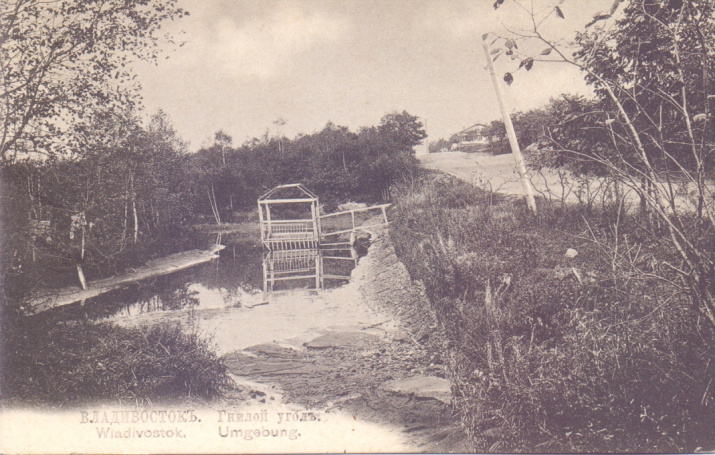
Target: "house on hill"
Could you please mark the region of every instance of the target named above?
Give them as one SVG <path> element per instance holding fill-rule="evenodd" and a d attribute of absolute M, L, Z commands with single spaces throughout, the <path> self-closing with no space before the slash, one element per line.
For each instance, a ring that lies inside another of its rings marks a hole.
<path fill-rule="evenodd" d="M 487 125 L 477 123 L 457 133 L 450 138 L 450 142 L 452 142 L 451 150 L 456 151 L 475 151 L 485 149 L 489 144 L 489 138 L 486 133 Z"/>

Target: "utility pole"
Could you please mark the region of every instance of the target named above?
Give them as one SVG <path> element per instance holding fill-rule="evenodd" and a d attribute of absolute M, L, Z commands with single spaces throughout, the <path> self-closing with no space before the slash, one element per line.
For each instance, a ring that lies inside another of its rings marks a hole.
<path fill-rule="evenodd" d="M 487 41 L 488 34 L 482 36 L 482 42 L 487 62 L 499 104 L 514 159 L 516 163 L 527 205 L 532 213 L 536 216 L 537 210 L 536 205 L 531 184 L 526 174 L 526 169 L 524 160 L 519 147 L 516 135 L 511 119 L 509 110 L 501 88 L 501 84 L 496 74 Z"/>

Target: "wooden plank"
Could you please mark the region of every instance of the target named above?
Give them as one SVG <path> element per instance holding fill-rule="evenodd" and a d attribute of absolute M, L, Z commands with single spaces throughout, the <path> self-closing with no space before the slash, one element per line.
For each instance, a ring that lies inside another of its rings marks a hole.
<path fill-rule="evenodd" d="M 292 224 L 290 223 L 299 224 L 307 224 L 312 223 L 312 219 L 305 218 L 307 219 L 300 219 L 278 220 L 271 220 L 272 225 L 273 224 Z"/>
<path fill-rule="evenodd" d="M 26 302 L 29 307 L 29 313 L 39 313 L 57 307 L 79 302 L 119 288 L 127 284 L 158 276 L 165 275 L 203 263 L 207 262 L 214 258 L 218 257 L 218 252 L 225 247 L 220 245 L 208 250 L 192 250 L 174 254 L 161 258 L 149 261 L 143 266 L 135 270 L 115 276 L 88 282 L 87 289 L 83 290 L 73 287 L 68 287 L 51 291 L 47 291 L 43 294 L 33 297 L 30 301 Z"/>
<path fill-rule="evenodd" d="M 259 215 L 259 219 L 261 235 L 261 240 L 263 241 L 265 237 L 264 230 L 265 232 L 264 220 L 263 215 L 263 211 L 259 200 L 258 207 Z"/>
<path fill-rule="evenodd" d="M 368 207 L 364 208 L 352 209 L 347 211 L 337 212 L 320 216 L 322 219 L 341 215 L 345 215 L 352 212 L 355 213 L 360 212 L 364 212 L 372 210 L 382 209 L 392 206 L 389 202 L 388 204 L 382 204 Z"/>
<path fill-rule="evenodd" d="M 315 201 L 315 198 L 291 198 L 287 199 L 273 199 L 263 200 L 260 202 L 266 205 L 274 204 L 295 203 L 311 203 Z"/>
<path fill-rule="evenodd" d="M 314 273 L 310 275 L 305 275 L 293 277 L 277 277 L 269 278 L 268 282 L 275 281 L 283 281 L 296 280 L 307 279 L 311 279 L 311 280 L 315 278 L 315 277 Z"/>
<path fill-rule="evenodd" d="M 371 228 L 380 227 L 384 227 L 389 225 L 389 223 L 379 223 L 381 224 L 376 224 L 365 226 L 358 226 L 353 229 L 350 229 L 332 232 L 322 234 L 323 237 L 348 233 L 359 230 L 365 230 Z"/>

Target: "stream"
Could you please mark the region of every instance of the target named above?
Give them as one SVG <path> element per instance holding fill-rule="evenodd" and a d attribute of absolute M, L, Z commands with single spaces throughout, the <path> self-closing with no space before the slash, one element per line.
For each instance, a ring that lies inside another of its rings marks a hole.
<path fill-rule="evenodd" d="M 365 246 L 347 249 L 294 250 L 266 252 L 260 244 L 229 236 L 222 239 L 226 245 L 218 258 L 192 268 L 142 281 L 82 302 L 51 310 L 47 316 L 60 320 L 87 318 L 96 321 L 110 322 L 123 326 L 132 326 L 179 323 L 187 331 L 198 332 L 210 338 L 219 355 L 274 341 L 309 339 L 334 327 L 353 326 L 372 321 L 369 313 L 350 303 L 359 300 L 359 295 L 348 285 L 351 272 L 368 250 Z"/>
<path fill-rule="evenodd" d="M 293 250 L 268 253 L 259 244 L 237 238 L 225 237 L 219 239 L 225 246 L 218 258 L 191 268 L 140 282 L 79 303 L 49 311 L 53 317 L 61 320 L 86 318 L 129 327 L 178 324 L 186 331 L 200 334 L 208 338 L 218 355 L 245 353 L 245 349 L 260 345 L 270 345 L 299 350 L 305 349 L 304 344 L 327 333 L 353 332 L 390 321 L 364 306 L 358 289 L 350 281 L 352 271 L 367 252 L 367 246 L 349 249 Z M 232 407 L 239 406 L 243 413 L 265 413 L 274 416 L 281 412 L 317 412 L 321 419 L 320 425 L 301 424 L 297 427 L 301 433 L 299 440 L 282 439 L 245 442 L 256 451 L 334 451 L 347 449 L 353 451 L 401 451 L 410 448 L 399 427 L 360 420 L 339 411 L 326 412 L 284 402 L 282 390 L 278 384 L 256 382 L 241 376 L 241 372 L 234 369 L 230 374 L 239 388 L 271 399 L 262 402 L 252 399 L 232 403 Z M 233 427 L 219 426 L 219 439 L 213 447 L 219 451 L 228 439 L 220 431 L 228 432 Z"/>

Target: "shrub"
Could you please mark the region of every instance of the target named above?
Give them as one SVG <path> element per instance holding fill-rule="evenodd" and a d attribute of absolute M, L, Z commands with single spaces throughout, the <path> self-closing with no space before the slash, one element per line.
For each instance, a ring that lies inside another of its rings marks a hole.
<path fill-rule="evenodd" d="M 691 450 L 713 442 L 712 379 L 713 375 L 712 330 L 661 265 L 674 254 L 657 243 L 648 244 L 645 236 L 638 241 L 638 220 L 625 217 L 615 237 L 606 214 L 588 213 L 577 206 L 543 210 L 534 218 L 517 201 L 495 198 L 444 176 L 425 175 L 414 188 L 399 189 L 390 232 L 398 254 L 414 278 L 422 280 L 449 341 L 449 373 L 464 426 L 478 451 L 674 451 Z M 606 246 L 629 239 L 629 253 L 640 273 L 618 264 Z M 570 246 L 578 249 L 578 256 L 569 260 L 563 254 Z M 585 238 L 593 232 L 596 242 Z"/>
<path fill-rule="evenodd" d="M 226 367 L 212 350 L 210 344 L 197 334 L 186 334 L 178 326 L 129 329 L 107 323 L 79 322 L 54 322 L 47 318 L 43 320 L 35 317 L 16 320 L 10 331 L 3 331 L 2 374 L 0 379 L 3 401 L 48 405 L 76 404 L 100 400 L 145 401 L 167 400 L 183 397 L 212 398 L 231 385 Z"/>

